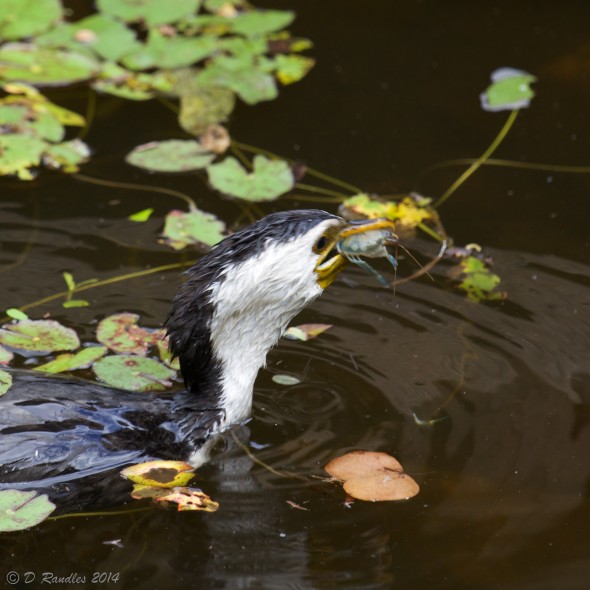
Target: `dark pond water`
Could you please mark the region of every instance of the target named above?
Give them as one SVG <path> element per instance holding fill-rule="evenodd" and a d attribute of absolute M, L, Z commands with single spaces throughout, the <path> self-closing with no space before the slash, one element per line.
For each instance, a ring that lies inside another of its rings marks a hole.
<path fill-rule="evenodd" d="M 2 575 L 10 570 L 85 576 L 90 588 L 92 572 L 121 572 L 117 587 L 145 589 L 283 588 L 426 589 L 584 589 L 590 584 L 590 360 L 589 175 L 488 166 L 477 172 L 440 210 L 448 232 L 460 244 L 474 241 L 487 246 L 509 296 L 504 303 L 475 305 L 438 283 L 424 279 L 398 287 L 396 297 L 353 268 L 299 319 L 336 325 L 320 340 L 299 344 L 282 341 L 258 379 L 250 440 L 269 446 L 255 453 L 264 463 L 297 475 L 320 475 L 327 460 L 352 448 L 392 452 L 421 484 L 421 494 L 406 504 L 345 504 L 341 489 L 277 475 L 255 464 L 229 439 L 226 451 L 201 471 L 201 486 L 222 505 L 216 514 L 161 511 L 64 519 L 1 538 Z M 298 1 L 295 31 L 314 40 L 318 65 L 305 81 L 289 88 L 274 103 L 239 109 L 230 128 L 238 139 L 305 162 L 381 195 L 413 190 L 440 196 L 465 167 L 427 168 L 442 161 L 480 156 L 500 129 L 507 115 L 482 112 L 478 98 L 493 70 L 503 65 L 526 69 L 540 77 L 533 106 L 520 114 L 497 158 L 562 165 L 589 165 L 590 43 L 587 36 L 590 8 L 586 2 L 343 2 Z M 1 242 L 0 307 L 19 305 L 63 290 L 61 271 L 70 270 L 77 279 L 101 278 L 177 261 L 179 257 L 154 242 L 166 212 L 182 203 L 155 193 L 98 187 L 46 172 L 32 185 L 3 180 L 0 196 Z M 108 98 L 100 99 L 88 141 L 97 153 L 83 173 L 96 177 L 173 188 L 191 194 L 199 204 L 232 222 L 241 210 L 213 196 L 199 177 L 151 177 L 122 164 L 122 157 L 137 143 L 179 135 L 173 115 L 156 103 L 137 106 Z M 88 309 L 64 311 L 56 303 L 40 308 L 91 336 L 95 319 L 124 309 L 140 313 L 145 324 L 158 326 L 179 281 L 175 271 L 86 292 L 92 304 Z M 84 111 L 86 93 L 66 90 L 55 95 L 69 107 Z M 287 389 L 270 381 L 276 371 L 299 375 L 303 383 Z M 125 216 L 152 205 L 157 215 L 146 224 L 130 224 Z M 442 406 L 445 419 L 429 427 L 416 425 L 414 414 L 426 420 Z M 264 6 L 289 7 L 292 3 L 267 1 Z M 265 212 L 299 203 L 264 206 Z M 122 548 L 104 543 L 121 538 Z M 307 512 L 292 508 L 287 501 L 306 507 Z"/>

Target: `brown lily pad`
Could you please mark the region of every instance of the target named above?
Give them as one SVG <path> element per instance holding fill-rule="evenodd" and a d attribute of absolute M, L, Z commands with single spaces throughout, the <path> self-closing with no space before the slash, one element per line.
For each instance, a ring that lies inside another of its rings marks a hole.
<path fill-rule="evenodd" d="M 180 461 L 154 460 L 130 466 L 121 471 L 121 475 L 137 484 L 161 488 L 172 488 L 185 485 L 195 476 L 194 469 L 190 464 Z"/>
<path fill-rule="evenodd" d="M 118 353 L 125 354 L 133 354 L 145 356 L 154 342 L 153 333 L 136 325 L 140 317 L 136 314 L 125 312 L 106 317 L 98 324 L 97 331 L 97 337 L 98 341 L 105 345 L 110 349 Z"/>

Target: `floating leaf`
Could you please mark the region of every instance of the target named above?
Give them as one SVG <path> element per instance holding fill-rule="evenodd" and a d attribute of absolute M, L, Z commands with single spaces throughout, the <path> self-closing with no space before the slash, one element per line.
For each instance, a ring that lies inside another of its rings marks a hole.
<path fill-rule="evenodd" d="M 254 10 L 243 12 L 232 19 L 232 28 L 234 32 L 246 36 L 265 35 L 283 29 L 292 23 L 295 17 L 295 13 L 291 11 L 271 10 Z"/>
<path fill-rule="evenodd" d="M 302 79 L 310 70 L 315 64 L 315 60 L 310 58 L 297 55 L 285 55 L 281 54 L 274 57 L 274 62 L 276 69 L 276 75 L 280 82 L 284 85 L 292 84 Z"/>
<path fill-rule="evenodd" d="M 154 212 L 154 208 L 148 208 L 137 212 L 129 216 L 128 219 L 135 222 L 144 222 L 148 220 Z"/>
<path fill-rule="evenodd" d="M 70 299 L 62 303 L 62 307 L 67 308 L 65 309 L 72 308 L 86 307 L 90 305 L 88 301 L 87 300 L 75 299 Z"/>
<path fill-rule="evenodd" d="M 219 508 L 219 504 L 211 499 L 199 489 L 187 487 L 176 487 L 172 489 L 168 489 L 157 487 L 147 486 L 136 484 L 131 494 L 134 499 L 150 499 L 157 503 L 164 504 L 177 504 L 178 511 L 193 510 L 213 512 Z"/>
<path fill-rule="evenodd" d="M 149 25 L 157 25 L 174 22 L 185 16 L 195 12 L 200 4 L 200 0 L 176 0 L 167 2 L 162 0 L 98 0 L 98 8 L 100 12 L 112 15 L 126 22 L 134 22 L 142 20 Z"/>
<path fill-rule="evenodd" d="M 123 23 L 104 14 L 95 14 L 74 23 L 64 23 L 45 34 L 37 37 L 36 42 L 39 46 L 56 48 L 57 47 L 68 48 L 76 50 L 84 50 L 84 48 L 91 48 L 101 57 L 107 60 L 117 61 L 126 55 L 138 50 L 143 45 L 137 40 L 133 31 L 127 27 Z"/>
<path fill-rule="evenodd" d="M 273 200 L 292 189 L 294 185 L 294 179 L 290 167 L 285 161 L 277 160 L 271 160 L 261 155 L 256 155 L 253 162 L 253 172 L 248 173 L 234 157 L 228 157 L 221 162 L 207 167 L 210 182 L 214 188 L 225 194 L 251 201 L 262 201 Z"/>
<path fill-rule="evenodd" d="M 112 350 L 118 353 L 140 355 L 146 355 L 150 346 L 154 344 L 153 333 L 136 325 L 139 318 L 138 314 L 126 313 L 119 313 L 107 317 L 100 321 L 97 328 L 97 340 Z"/>
<path fill-rule="evenodd" d="M 7 316 L 13 319 L 20 320 L 24 320 L 28 319 L 28 318 L 27 314 L 20 310 L 16 308 L 10 308 L 5 311 Z"/>
<path fill-rule="evenodd" d="M 284 374 L 276 374 L 272 376 L 272 381 L 280 385 L 290 386 L 300 384 L 301 380 L 293 376 Z"/>
<path fill-rule="evenodd" d="M 283 337 L 287 339 L 305 341 L 316 338 L 319 335 L 334 326 L 330 324 L 313 323 L 308 324 L 303 324 L 296 326 L 291 326 L 284 332 Z"/>
<path fill-rule="evenodd" d="M 37 47 L 33 44 L 19 43 L 4 44 L 0 49 L 0 80 L 27 82 L 39 85 L 61 85 L 86 80 L 94 76 L 99 68 L 98 62 L 88 56 L 77 52 Z"/>
<path fill-rule="evenodd" d="M 4 394 L 8 391 L 12 384 L 12 375 L 6 371 L 0 369 L 0 396 Z"/>
<path fill-rule="evenodd" d="M 167 93 L 172 91 L 172 77 L 168 71 L 158 71 L 151 73 L 142 73 L 132 72 L 113 63 L 106 63 L 101 73 L 101 77 L 93 82 L 92 87 L 99 92 L 107 93 L 127 99 L 140 101 L 152 99 L 159 93 Z"/>
<path fill-rule="evenodd" d="M 56 359 L 42 365 L 35 367 L 34 370 L 43 372 L 54 373 L 58 373 L 66 371 L 71 371 L 88 367 L 106 354 L 107 350 L 106 346 L 90 346 L 75 354 L 71 354 L 67 353 L 58 355 Z"/>
<path fill-rule="evenodd" d="M 60 324 L 53 320 L 24 320 L 17 323 L 4 325 L 0 332 L 0 343 L 11 348 L 20 351 L 46 353 L 64 350 L 74 350 L 80 346 L 80 342 L 75 331 Z"/>
<path fill-rule="evenodd" d="M 203 168 L 212 162 L 215 156 L 207 151 L 195 140 L 167 140 L 159 142 L 152 142 L 135 147 L 127 156 L 126 160 L 129 164 L 152 171 L 163 172 L 184 172 Z"/>
<path fill-rule="evenodd" d="M 43 162 L 48 168 L 59 169 L 67 173 L 76 173 L 79 169 L 79 165 L 87 162 L 90 156 L 90 149 L 84 142 L 79 139 L 75 139 L 70 141 L 48 146 L 43 155 Z"/>
<path fill-rule="evenodd" d="M 154 333 L 154 337 L 160 358 L 167 366 L 177 371 L 180 371 L 180 362 L 178 357 L 173 358 L 169 348 L 169 339 L 166 334 L 166 330 L 162 329 Z"/>
<path fill-rule="evenodd" d="M 189 464 L 181 461 L 163 460 L 154 460 L 130 466 L 121 471 L 121 475 L 135 483 L 145 486 L 151 486 L 161 488 L 173 488 L 179 486 L 185 486 L 195 475 L 194 468 Z"/>
<path fill-rule="evenodd" d="M 492 84 L 480 95 L 481 105 L 484 110 L 494 112 L 505 110 L 511 110 L 525 108 L 529 106 L 530 102 L 535 95 L 534 91 L 530 88 L 530 84 L 536 81 L 536 77 L 524 71 L 511 68 L 503 67 L 494 71 L 491 76 Z"/>
<path fill-rule="evenodd" d="M 179 123 L 184 130 L 194 135 L 199 135 L 207 130 L 208 127 L 219 122 L 226 120 L 233 110 L 235 105 L 235 97 L 234 93 L 226 88 L 214 86 L 198 87 L 190 94 L 181 95 L 180 104 Z"/>
<path fill-rule="evenodd" d="M 345 492 L 356 499 L 369 501 L 406 500 L 416 495 L 419 491 L 419 486 L 411 477 L 404 473 L 401 465 L 396 459 L 385 453 L 365 451 L 353 451 L 331 461 L 325 466 L 325 470 L 333 477 L 343 481 Z"/>
<path fill-rule="evenodd" d="M 41 165 L 41 157 L 48 144 L 40 138 L 23 135 L 10 134 L 8 135 L 0 135 L 0 175 L 16 174 L 22 180 L 32 180 L 33 176 L 29 168 Z"/>
<path fill-rule="evenodd" d="M 5 348 L 1 346 L 0 347 L 0 365 L 6 365 L 10 363 L 12 361 L 13 357 L 13 353 Z"/>
<path fill-rule="evenodd" d="M 54 511 L 56 507 L 48 498 L 46 494 L 39 495 L 34 491 L 2 490 L 0 493 L 0 531 L 4 532 L 21 530 L 29 528 L 38 524 L 44 520 Z"/>
<path fill-rule="evenodd" d="M 495 290 L 501 281 L 500 277 L 492 272 L 484 261 L 474 256 L 468 256 L 460 261 L 458 269 L 451 274 L 463 280 L 458 284 L 459 288 L 466 292 L 467 298 L 474 302 L 478 302 L 484 300 L 501 300 L 506 298 L 506 292 Z"/>
<path fill-rule="evenodd" d="M 210 35 L 201 35 L 196 37 L 188 38 L 177 36 L 172 37 L 164 35 L 157 29 L 151 29 L 147 43 L 135 52 L 126 56 L 122 61 L 125 66 L 133 70 L 143 70 L 155 67 L 166 68 L 180 68 L 188 66 L 204 59 L 216 51 L 217 47 L 217 37 Z"/>
<path fill-rule="evenodd" d="M 204 244 L 208 246 L 212 246 L 220 241 L 224 238 L 225 224 L 212 214 L 197 210 L 191 211 L 187 213 L 179 210 L 174 210 L 169 212 L 166 218 L 163 233 L 163 242 L 176 250 L 180 250 L 190 245 L 199 244 Z"/>
<path fill-rule="evenodd" d="M 32 37 L 50 28 L 62 16 L 62 8 L 59 0 L 0 0 L 0 39 L 7 40 L 13 40 L 25 37 Z"/>
<path fill-rule="evenodd" d="M 114 387 L 135 391 L 155 391 L 162 390 L 171 385 L 171 381 L 177 373 L 153 359 L 130 355 L 122 355 L 120 356 L 108 356 L 101 359 L 94 364 L 92 368 L 99 379 Z"/>

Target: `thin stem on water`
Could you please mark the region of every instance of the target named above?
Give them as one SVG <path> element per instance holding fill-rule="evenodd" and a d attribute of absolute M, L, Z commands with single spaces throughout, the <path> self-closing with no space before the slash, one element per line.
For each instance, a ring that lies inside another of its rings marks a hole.
<path fill-rule="evenodd" d="M 519 109 L 513 109 L 510 114 L 504 125 L 496 137 L 484 153 L 461 175 L 433 205 L 434 208 L 438 208 L 475 172 L 491 155 L 498 147 L 506 136 L 513 124 L 519 112 Z"/>
<path fill-rule="evenodd" d="M 320 194 L 337 198 L 341 201 L 346 200 L 347 196 L 341 193 L 320 187 L 315 186 L 301 183 L 297 183 L 293 186 L 300 190 L 311 192 L 319 193 Z"/>
<path fill-rule="evenodd" d="M 85 117 L 86 124 L 80 131 L 78 135 L 78 139 L 83 140 L 88 133 L 93 123 L 96 111 L 96 95 L 95 91 L 88 87 L 88 98 Z"/>
<path fill-rule="evenodd" d="M 502 159 L 495 159 L 489 158 L 481 165 L 513 168 L 549 172 L 579 174 L 586 174 L 590 173 L 590 166 L 577 166 L 521 162 Z M 471 158 L 466 159 L 460 159 L 444 161 L 433 165 L 427 168 L 424 174 L 427 174 L 432 171 L 446 167 L 462 165 L 470 165 L 476 163 L 477 159 Z"/>

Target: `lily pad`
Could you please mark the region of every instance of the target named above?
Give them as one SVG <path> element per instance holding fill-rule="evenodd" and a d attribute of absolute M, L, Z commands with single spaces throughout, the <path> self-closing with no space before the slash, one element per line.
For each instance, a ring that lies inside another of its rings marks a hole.
<path fill-rule="evenodd" d="M 13 319 L 20 320 L 24 320 L 28 319 L 28 317 L 26 313 L 17 308 L 8 308 L 6 311 L 6 315 L 11 318 Z"/>
<path fill-rule="evenodd" d="M 224 238 L 225 224 L 212 214 L 198 210 L 187 212 L 178 210 L 174 210 L 169 212 L 166 217 L 163 235 L 163 242 L 176 250 L 180 250 L 190 245 L 201 244 L 211 246 L 219 242 Z"/>
<path fill-rule="evenodd" d="M 93 369 L 98 378 L 111 386 L 133 391 L 160 391 L 171 385 L 171 381 L 177 373 L 161 363 L 153 359 L 132 355 L 121 355 L 119 356 L 108 356 L 101 359 L 93 365 Z"/>
<path fill-rule="evenodd" d="M 169 338 L 167 337 L 165 328 L 154 333 L 156 344 L 161 361 L 165 363 L 169 367 L 177 371 L 180 371 L 180 362 L 178 357 L 173 357 L 169 349 Z"/>
<path fill-rule="evenodd" d="M 133 70 L 143 70 L 155 67 L 164 68 L 181 68 L 198 62 L 214 53 L 217 48 L 217 37 L 210 35 L 202 35 L 190 38 L 163 35 L 158 29 L 151 29 L 147 43 L 137 51 L 126 56 L 122 61 L 125 66 Z"/>
<path fill-rule="evenodd" d="M 37 85 L 63 85 L 85 80 L 94 76 L 99 70 L 98 62 L 86 55 L 72 51 L 40 48 L 32 44 L 19 43 L 4 44 L 0 49 L 0 80 L 26 82 Z"/>
<path fill-rule="evenodd" d="M 460 279 L 459 288 L 463 290 L 471 301 L 478 302 L 484 300 L 503 300 L 507 296 L 506 292 L 498 291 L 497 288 L 501 281 L 500 277 L 491 271 L 484 261 L 474 256 L 469 256 L 461 260 L 457 271 L 451 273 Z"/>
<path fill-rule="evenodd" d="M 70 141 L 48 146 L 43 155 L 43 162 L 48 168 L 59 169 L 67 173 L 76 173 L 79 169 L 79 165 L 87 162 L 91 154 L 88 145 L 78 138 Z"/>
<path fill-rule="evenodd" d="M 189 133 L 195 135 L 199 135 L 205 132 L 209 126 L 226 120 L 233 111 L 235 104 L 235 97 L 234 93 L 226 88 L 214 86 L 197 87 L 191 94 L 181 95 L 180 105 L 179 122 L 182 128 Z"/>
<path fill-rule="evenodd" d="M 185 486 L 195 475 L 194 468 L 189 464 L 181 461 L 163 460 L 154 460 L 130 466 L 121 471 L 121 475 L 133 482 L 145 486 L 152 486 L 162 488 L 173 488 L 179 486 Z"/>
<path fill-rule="evenodd" d="M 278 160 L 271 160 L 261 155 L 256 155 L 253 161 L 253 171 L 249 174 L 236 159 L 232 157 L 225 158 L 222 162 L 208 166 L 207 170 L 210 182 L 213 187 L 222 193 L 250 201 L 264 201 L 273 200 L 292 189 L 294 185 L 294 179 L 290 168 L 286 161 Z"/>
<path fill-rule="evenodd" d="M 12 375 L 6 371 L 0 369 L 0 396 L 4 394 L 8 391 L 12 384 Z"/>
<path fill-rule="evenodd" d="M 12 361 L 13 357 L 13 353 L 2 346 L 0 346 L 0 365 L 7 365 Z"/>
<path fill-rule="evenodd" d="M 98 8 L 100 12 L 112 15 L 126 22 L 134 22 L 142 20 L 151 26 L 174 22 L 185 16 L 196 12 L 200 4 L 200 0 L 175 0 L 167 2 L 162 0 L 98 0 Z"/>
<path fill-rule="evenodd" d="M 107 347 L 103 346 L 90 346 L 75 354 L 66 353 L 57 356 L 57 358 L 49 362 L 34 368 L 37 371 L 52 373 L 58 373 L 66 371 L 71 371 L 89 367 L 100 358 L 105 355 L 107 351 Z"/>
<path fill-rule="evenodd" d="M 0 175 L 6 175 L 15 174 L 22 180 L 32 180 L 33 176 L 29 168 L 40 166 L 42 154 L 48 145 L 45 141 L 37 137 L 33 137 L 24 135 L 11 134 L 7 135 L 0 135 Z"/>
<path fill-rule="evenodd" d="M 145 356 L 150 348 L 154 343 L 153 333 L 137 325 L 139 318 L 138 314 L 126 313 L 119 313 L 107 317 L 100 321 L 97 328 L 97 340 L 115 352 L 125 354 L 132 354 Z"/>
<path fill-rule="evenodd" d="M 280 82 L 284 85 L 288 85 L 296 82 L 302 79 L 311 69 L 316 64 L 314 59 L 297 55 L 287 55 L 279 54 L 274 59 L 274 64 L 276 69 L 275 73 Z"/>
<path fill-rule="evenodd" d="M 34 491 L 2 490 L 0 493 L 0 531 L 4 532 L 21 530 L 29 528 L 38 524 L 44 520 L 54 511 L 56 507 L 48 498 L 46 494 L 39 495 Z"/>
<path fill-rule="evenodd" d="M 0 40 L 12 40 L 37 35 L 50 28 L 62 16 L 62 7 L 59 0 L 0 0 Z"/>
<path fill-rule="evenodd" d="M 232 28 L 234 32 L 247 36 L 264 35 L 278 31 L 286 27 L 292 23 L 295 17 L 295 13 L 291 11 L 271 10 L 252 10 L 243 12 L 232 19 Z"/>
<path fill-rule="evenodd" d="M 204 168 L 212 162 L 215 156 L 206 150 L 195 140 L 167 140 L 159 142 L 151 142 L 137 146 L 127 155 L 126 160 L 129 164 L 152 171 L 161 172 L 184 172 Z"/>
<path fill-rule="evenodd" d="M 199 489 L 187 487 L 176 487 L 172 489 L 167 489 L 158 487 L 139 485 L 135 485 L 131 495 L 135 499 L 151 499 L 156 503 L 164 505 L 169 504 L 177 504 L 178 511 L 193 510 L 211 512 L 215 511 L 219 508 L 219 504 L 213 500 Z"/>
<path fill-rule="evenodd" d="M 406 500 L 419 493 L 419 486 L 410 476 L 404 473 L 401 465 L 396 459 L 385 453 L 365 451 L 353 451 L 331 461 L 325 466 L 325 470 L 335 478 L 344 481 L 343 486 L 346 493 L 356 499 L 368 501 L 387 501 Z"/>
<path fill-rule="evenodd" d="M 284 332 L 283 337 L 287 339 L 305 341 L 316 338 L 319 335 L 334 326 L 330 324 L 313 323 L 308 324 L 303 324 L 296 326 L 291 326 Z"/>
<path fill-rule="evenodd" d="M 151 73 L 143 73 L 133 72 L 113 63 L 105 63 L 99 79 L 95 80 L 91 85 L 96 91 L 110 94 L 130 100 L 136 100 L 140 101 L 152 99 L 160 93 L 168 93 L 172 91 L 171 74 L 167 71 L 158 71 Z"/>
<path fill-rule="evenodd" d="M 39 46 L 48 47 L 59 47 L 75 49 L 81 49 L 90 48 L 101 57 L 107 60 L 117 61 L 126 55 L 138 50 L 142 45 L 136 38 L 134 32 L 119 21 L 105 14 L 95 14 L 74 23 L 64 23 L 45 34 L 37 37 L 36 42 Z"/>
<path fill-rule="evenodd" d="M 17 323 L 5 324 L 0 331 L 0 343 L 12 349 L 29 352 L 44 353 L 66 350 L 74 350 L 80 346 L 80 341 L 75 331 L 62 325 L 55 320 L 24 320 Z"/>
<path fill-rule="evenodd" d="M 536 77 L 525 71 L 504 67 L 494 71 L 491 76 L 492 83 L 480 96 L 482 108 L 487 111 L 495 112 L 505 110 L 511 110 L 524 108 L 528 107 L 532 99 L 535 95 L 534 91 L 530 88 L 530 84 L 536 81 Z"/>

